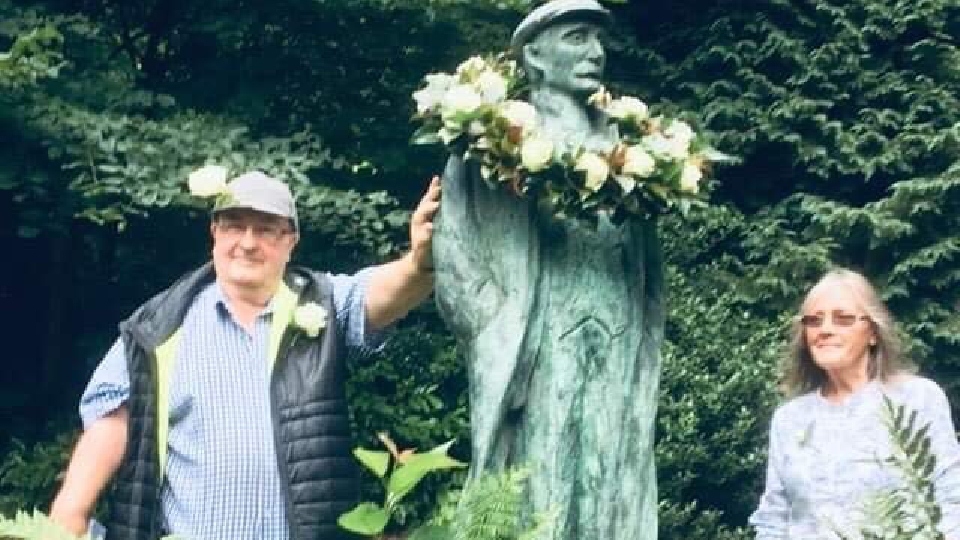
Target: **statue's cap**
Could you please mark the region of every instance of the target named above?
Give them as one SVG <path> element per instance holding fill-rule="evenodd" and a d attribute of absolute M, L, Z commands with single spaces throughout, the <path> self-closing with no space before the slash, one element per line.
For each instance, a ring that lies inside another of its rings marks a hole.
<path fill-rule="evenodd" d="M 296 208 L 293 196 L 287 184 L 260 171 L 250 171 L 239 176 L 227 184 L 227 190 L 224 197 L 219 198 L 213 210 L 214 214 L 226 210 L 238 208 L 251 209 L 260 212 L 288 218 L 296 229 L 298 229 L 298 221 Z"/>
<path fill-rule="evenodd" d="M 561 19 L 584 17 L 606 26 L 613 22 L 610 12 L 594 0 L 551 0 L 530 12 L 517 26 L 512 36 L 510 46 L 511 50 L 518 51 L 542 30 Z"/>

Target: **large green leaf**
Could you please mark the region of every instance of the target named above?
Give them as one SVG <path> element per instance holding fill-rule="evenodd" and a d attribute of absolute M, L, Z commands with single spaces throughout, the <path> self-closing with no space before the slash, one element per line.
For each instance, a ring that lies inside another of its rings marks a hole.
<path fill-rule="evenodd" d="M 361 448 L 355 448 L 354 453 L 355 457 L 366 467 L 378 477 L 382 479 L 385 475 L 389 464 L 390 456 L 389 452 L 383 451 L 373 451 Z"/>
<path fill-rule="evenodd" d="M 377 504 L 367 502 L 359 505 L 349 512 L 340 516 L 337 523 L 343 528 L 355 533 L 370 536 L 382 533 L 389 519 L 389 513 Z"/>
<path fill-rule="evenodd" d="M 393 472 L 388 483 L 388 495 L 393 502 L 399 501 L 417 485 L 428 473 L 439 470 L 465 467 L 466 464 L 458 461 L 442 453 L 431 453 L 417 454 L 413 455 L 408 461 Z"/>

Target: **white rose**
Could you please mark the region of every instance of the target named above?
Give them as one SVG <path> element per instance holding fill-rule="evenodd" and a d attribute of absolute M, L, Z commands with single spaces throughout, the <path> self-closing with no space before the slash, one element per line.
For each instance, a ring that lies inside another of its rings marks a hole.
<path fill-rule="evenodd" d="M 607 161 L 597 154 L 590 152 L 584 152 L 578 159 L 575 165 L 575 170 L 584 171 L 586 176 L 586 187 L 593 192 L 598 191 L 602 186 L 606 180 L 609 174 L 609 165 Z"/>
<path fill-rule="evenodd" d="M 486 133 L 486 127 L 482 121 L 476 120 L 472 120 L 468 126 L 468 134 L 478 137 Z"/>
<path fill-rule="evenodd" d="M 525 133 L 530 131 L 536 127 L 537 121 L 537 111 L 529 102 L 512 100 L 504 102 L 500 109 L 500 115 L 508 121 L 511 126 L 520 127 Z"/>
<path fill-rule="evenodd" d="M 464 61 L 457 67 L 456 74 L 460 76 L 466 75 L 468 78 L 486 69 L 487 64 L 480 56 L 473 56 Z"/>
<path fill-rule="evenodd" d="M 624 163 L 622 169 L 622 173 L 642 177 L 648 177 L 655 171 L 656 163 L 653 157 L 639 145 L 628 146 L 624 154 Z"/>
<path fill-rule="evenodd" d="M 479 90 L 481 96 L 486 103 L 494 103 L 502 101 L 506 97 L 507 89 L 507 82 L 505 78 L 496 71 L 486 70 L 480 74 L 475 84 Z"/>
<path fill-rule="evenodd" d="M 667 158 L 677 160 L 681 160 L 687 158 L 689 153 L 689 140 L 665 137 L 662 133 L 654 133 L 643 138 L 642 142 L 653 154 Z"/>
<path fill-rule="evenodd" d="M 675 139 L 679 141 L 683 141 L 687 147 L 694 137 L 694 133 L 691 127 L 686 122 L 674 120 L 667 128 L 664 133 L 668 138 Z"/>
<path fill-rule="evenodd" d="M 553 158 L 553 144 L 551 140 L 541 137 L 530 137 L 523 141 L 521 148 L 521 162 L 525 168 L 531 172 L 536 172 L 542 170 L 550 164 Z"/>
<path fill-rule="evenodd" d="M 613 100 L 606 109 L 607 114 L 614 118 L 626 120 L 631 118 L 635 121 L 641 121 L 646 119 L 649 115 L 647 105 L 639 99 L 629 96 L 626 96 Z"/>
<path fill-rule="evenodd" d="M 684 192 L 696 194 L 699 190 L 699 183 L 703 176 L 701 169 L 695 164 L 689 161 L 684 163 L 680 178 L 680 190 Z"/>
<path fill-rule="evenodd" d="M 326 324 L 327 312 L 323 307 L 315 303 L 311 302 L 298 306 L 295 310 L 293 316 L 293 323 L 310 337 L 317 337 Z"/>
<path fill-rule="evenodd" d="M 437 107 L 441 102 L 445 94 L 454 83 L 454 77 L 445 73 L 440 73 L 436 74 L 430 74 L 425 77 L 427 83 L 426 87 L 413 93 L 413 97 L 416 102 L 418 114 L 423 114 Z"/>
<path fill-rule="evenodd" d="M 456 85 L 447 91 L 443 98 L 441 114 L 445 118 L 461 113 L 466 114 L 471 113 L 481 106 L 482 102 L 480 95 L 471 87 L 466 85 Z"/>
<path fill-rule="evenodd" d="M 188 184 L 190 193 L 195 196 L 202 197 L 209 197 L 219 195 L 227 190 L 227 178 L 228 172 L 226 168 L 218 165 L 208 165 L 191 172 L 188 178 Z"/>
<path fill-rule="evenodd" d="M 637 184 L 636 180 L 632 176 L 619 175 L 615 177 L 615 178 L 625 193 L 629 193 L 635 189 Z"/>

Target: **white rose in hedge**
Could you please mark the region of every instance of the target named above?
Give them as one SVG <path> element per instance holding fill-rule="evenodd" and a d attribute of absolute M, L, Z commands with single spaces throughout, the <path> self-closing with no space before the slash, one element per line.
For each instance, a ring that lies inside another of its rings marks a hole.
<path fill-rule="evenodd" d="M 500 109 L 500 115 L 508 121 L 511 126 L 520 127 L 524 132 L 528 132 L 532 130 L 536 127 L 537 119 L 537 111 L 529 102 L 512 100 L 504 102 Z"/>
<path fill-rule="evenodd" d="M 444 119 L 460 114 L 468 114 L 473 112 L 482 105 L 482 100 L 480 95 L 471 86 L 459 84 L 454 86 L 448 90 L 443 99 L 441 112 Z"/>
<path fill-rule="evenodd" d="M 437 73 L 426 75 L 427 87 L 412 93 L 416 102 L 418 114 L 423 114 L 439 106 L 444 96 L 449 89 L 455 82 L 455 78 L 449 74 L 443 73 Z"/>
<path fill-rule="evenodd" d="M 697 193 L 699 190 L 699 183 L 703 176 L 701 169 L 695 164 L 688 161 L 683 166 L 680 179 L 680 190 L 689 193 Z"/>
<path fill-rule="evenodd" d="M 523 141 L 521 148 L 521 162 L 526 169 L 531 172 L 536 172 L 542 170 L 550 164 L 553 158 L 553 152 L 554 148 L 551 140 L 541 137 L 530 137 Z"/>
<path fill-rule="evenodd" d="M 505 78 L 496 71 L 486 70 L 481 73 L 476 82 L 476 85 L 484 102 L 489 103 L 494 103 L 502 101 L 506 97 L 507 89 L 507 82 Z"/>
<path fill-rule="evenodd" d="M 327 316 L 326 310 L 321 306 L 313 302 L 311 302 L 298 306 L 295 310 L 293 316 L 293 321 L 294 325 L 302 330 L 310 337 L 317 337 L 321 329 L 325 328 Z"/>
<path fill-rule="evenodd" d="M 202 197 L 208 197 L 220 195 L 226 191 L 227 187 L 227 180 L 228 172 L 226 168 L 218 165 L 208 165 L 191 172 L 188 178 L 188 184 L 190 193 L 195 196 Z"/>
<path fill-rule="evenodd" d="M 593 192 L 598 191 L 602 186 L 606 180 L 609 174 L 609 165 L 607 161 L 597 154 L 590 152 L 584 152 L 578 159 L 574 168 L 579 171 L 584 171 L 586 176 L 586 187 Z"/>
<path fill-rule="evenodd" d="M 648 177 L 655 171 L 656 163 L 653 157 L 639 145 L 628 146 L 624 154 L 624 163 L 622 169 L 622 173 L 642 177 Z"/>
<path fill-rule="evenodd" d="M 629 96 L 625 96 L 613 100 L 606 109 L 607 114 L 614 118 L 626 120 L 631 118 L 635 121 L 641 121 L 646 119 L 649 115 L 647 105 L 639 99 Z"/>

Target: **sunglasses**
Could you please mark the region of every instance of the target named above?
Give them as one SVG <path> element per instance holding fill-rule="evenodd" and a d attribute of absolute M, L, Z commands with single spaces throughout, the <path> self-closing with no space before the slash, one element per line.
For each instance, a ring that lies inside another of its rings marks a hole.
<path fill-rule="evenodd" d="M 236 220 L 225 217 L 221 217 L 216 224 L 218 230 L 225 236 L 234 240 L 239 238 L 245 235 L 248 229 L 252 230 L 254 238 L 271 243 L 278 243 L 282 237 L 294 232 L 291 228 L 279 224 L 271 223 L 258 223 L 256 222 L 248 223 L 242 220 Z"/>
<path fill-rule="evenodd" d="M 869 316 L 863 315 L 859 315 L 848 313 L 838 310 L 834 310 L 828 315 L 821 313 L 800 316 L 800 323 L 806 328 L 818 328 L 822 326 L 829 316 L 831 321 L 834 326 L 845 327 L 853 326 L 858 320 L 870 320 Z"/>

